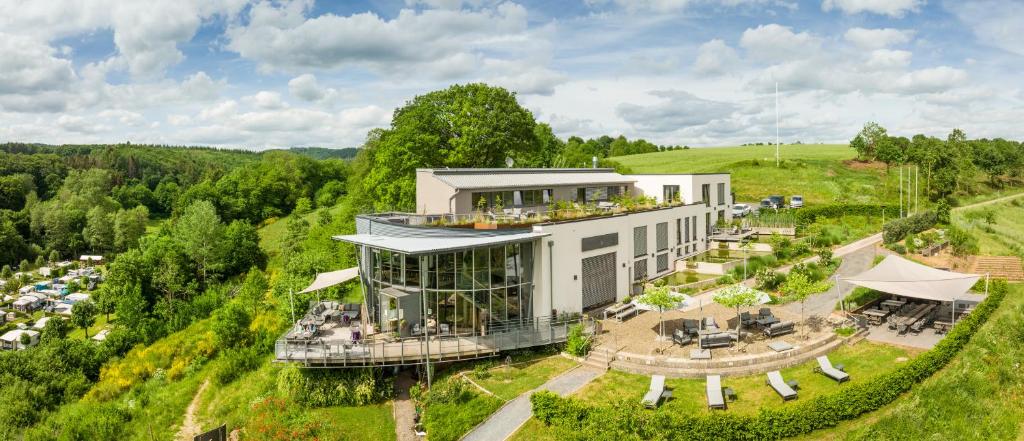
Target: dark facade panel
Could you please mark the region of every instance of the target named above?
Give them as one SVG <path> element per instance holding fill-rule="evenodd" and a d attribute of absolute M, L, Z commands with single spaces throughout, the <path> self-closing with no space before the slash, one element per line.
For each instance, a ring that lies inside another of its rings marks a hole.
<path fill-rule="evenodd" d="M 581 242 L 583 252 L 614 246 L 618 245 L 618 233 L 610 233 L 602 235 L 583 238 Z"/>

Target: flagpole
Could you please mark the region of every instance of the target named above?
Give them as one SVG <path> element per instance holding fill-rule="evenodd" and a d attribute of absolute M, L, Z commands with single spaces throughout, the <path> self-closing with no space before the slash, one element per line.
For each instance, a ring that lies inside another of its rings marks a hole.
<path fill-rule="evenodd" d="M 778 87 L 778 81 L 775 84 L 775 102 L 776 124 L 776 166 L 779 167 L 780 165 L 780 154 L 779 149 L 780 143 L 779 120 L 779 110 Z"/>

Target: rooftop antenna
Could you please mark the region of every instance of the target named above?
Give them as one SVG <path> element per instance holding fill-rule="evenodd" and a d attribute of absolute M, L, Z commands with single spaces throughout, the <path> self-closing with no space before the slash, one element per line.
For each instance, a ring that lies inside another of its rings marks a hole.
<path fill-rule="evenodd" d="M 514 159 L 510 157 L 506 157 L 505 159 L 505 163 L 507 168 L 512 168 L 514 163 Z"/>
<path fill-rule="evenodd" d="M 776 166 L 779 167 L 780 165 L 780 160 L 779 147 L 780 143 L 779 138 L 779 110 L 778 87 L 778 81 L 775 84 L 775 103 L 776 125 Z"/>

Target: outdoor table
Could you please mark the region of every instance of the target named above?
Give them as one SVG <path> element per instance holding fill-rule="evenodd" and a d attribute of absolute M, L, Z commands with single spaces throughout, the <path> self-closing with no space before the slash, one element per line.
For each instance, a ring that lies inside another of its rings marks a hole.
<path fill-rule="evenodd" d="M 754 321 L 759 327 L 763 328 L 779 322 L 781 321 L 775 317 L 767 317 L 765 318 L 758 319 Z"/>
<path fill-rule="evenodd" d="M 723 394 L 725 398 L 730 400 L 731 401 L 735 401 L 737 398 L 736 394 L 732 388 L 731 387 L 727 387 L 723 389 Z"/>
<path fill-rule="evenodd" d="M 877 309 L 868 309 L 863 312 L 864 315 L 868 317 L 869 320 L 872 324 L 879 325 L 883 322 L 881 321 L 890 314 L 890 312 Z"/>
<path fill-rule="evenodd" d="M 889 299 L 891 300 L 886 300 L 880 303 L 882 306 L 886 307 L 891 310 L 895 310 L 903 307 L 907 302 L 900 300 L 895 300 Z"/>
<path fill-rule="evenodd" d="M 693 360 L 708 360 L 712 358 L 710 349 L 692 349 L 689 357 Z"/>

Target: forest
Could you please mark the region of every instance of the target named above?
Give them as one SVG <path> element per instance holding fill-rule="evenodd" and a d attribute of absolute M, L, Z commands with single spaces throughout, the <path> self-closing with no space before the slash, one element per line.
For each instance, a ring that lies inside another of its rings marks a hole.
<path fill-rule="evenodd" d="M 217 384 L 225 385 L 264 364 L 274 342 L 290 321 L 289 291 L 304 287 L 318 273 L 354 264 L 353 251 L 329 237 L 354 231 L 353 215 L 378 210 L 415 211 L 414 169 L 422 167 L 504 167 L 510 157 L 516 167 L 587 166 L 596 155 L 600 165 L 628 171 L 607 157 L 676 149 L 619 137 L 561 139 L 519 104 L 513 92 L 483 84 L 464 84 L 416 96 L 395 111 L 390 127 L 371 130 L 359 151 L 335 155 L 316 149 L 279 149 L 260 153 L 174 146 L 112 145 L 54 146 L 27 144 L 0 144 L 0 262 L 7 292 L 21 286 L 14 274 L 87 253 L 107 256 L 105 279 L 90 304 L 76 314 L 82 319 L 48 321 L 38 346 L 0 355 L 0 438 L 49 439 L 111 439 L 128 430 L 134 422 L 155 416 L 124 403 L 155 399 L 155 388 L 210 370 Z M 905 142 L 871 126 L 851 142 L 865 161 L 882 161 L 890 165 L 919 164 L 936 199 L 971 190 L 961 180 L 972 173 L 986 173 L 994 180 L 1020 176 L 1024 153 L 1019 142 L 996 140 L 969 141 L 957 130 L 946 141 L 916 136 Z M 73 327 L 87 327 L 96 316 L 106 316 L 112 326 L 103 343 L 69 337 Z M 391 385 L 380 386 L 371 375 L 364 377 L 373 397 L 385 396 Z M 303 382 L 295 373 L 297 384 L 323 384 L 331 379 Z M 891 145 L 901 146 L 902 156 L 889 153 Z M 310 298 L 296 295 L 294 302 L 302 306 Z M 292 395 L 297 389 L 278 385 Z M 245 410 L 223 409 L 227 415 Z"/>

